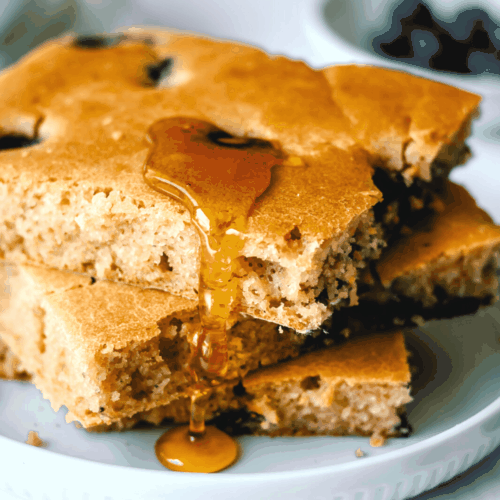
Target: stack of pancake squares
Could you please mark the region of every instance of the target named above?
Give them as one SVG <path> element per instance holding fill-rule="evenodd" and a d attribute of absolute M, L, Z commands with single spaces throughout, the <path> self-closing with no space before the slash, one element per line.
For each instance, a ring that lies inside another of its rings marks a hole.
<path fill-rule="evenodd" d="M 401 328 L 435 318 L 470 313 L 496 300 L 500 230 L 463 188 L 448 181 L 448 173 L 470 156 L 465 142 L 481 98 L 462 90 L 397 71 L 368 66 L 346 65 L 315 71 L 303 63 L 269 55 L 256 48 L 174 32 L 132 28 L 120 34 L 96 37 L 67 37 L 46 43 L 0 74 L 0 223 L 2 376 L 9 378 L 29 377 L 56 409 L 67 406 L 67 421 L 76 421 L 89 430 L 121 430 L 140 422 L 187 422 L 193 380 L 188 367 L 191 347 L 199 327 L 197 300 L 200 242 L 187 210 L 178 202 L 153 190 L 144 181 L 143 170 L 151 145 L 147 140 L 150 125 L 167 117 L 187 117 L 208 121 L 231 136 L 259 138 L 280 146 L 291 162 L 273 168 L 271 185 L 255 203 L 248 220 L 244 247 L 238 260 L 238 292 L 228 335 L 229 367 L 224 384 L 212 388 L 206 416 L 227 429 L 268 435 L 368 435 L 375 446 L 388 437 L 408 434 L 402 418 L 410 396 L 410 369 Z"/>

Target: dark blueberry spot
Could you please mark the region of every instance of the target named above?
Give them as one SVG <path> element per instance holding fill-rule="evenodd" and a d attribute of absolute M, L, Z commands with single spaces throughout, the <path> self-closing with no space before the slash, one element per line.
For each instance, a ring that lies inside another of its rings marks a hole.
<path fill-rule="evenodd" d="M 299 229 L 296 225 L 285 237 L 286 240 L 288 240 L 296 241 L 300 240 L 302 235 L 301 234 Z"/>
<path fill-rule="evenodd" d="M 100 49 L 109 48 L 117 45 L 127 38 L 126 35 L 120 34 L 114 35 L 81 35 L 75 38 L 73 44 L 75 47 L 87 49 Z"/>
<path fill-rule="evenodd" d="M 146 68 L 147 76 L 154 86 L 160 85 L 160 83 L 171 75 L 174 62 L 173 58 L 167 58 L 157 63 L 149 64 Z"/>
<path fill-rule="evenodd" d="M 245 395 L 246 394 L 246 390 L 241 381 L 238 384 L 233 387 L 233 391 L 234 395 L 240 397 Z"/>
<path fill-rule="evenodd" d="M 26 147 L 34 145 L 40 143 L 40 139 L 36 137 L 32 138 L 19 134 L 13 134 L 0 137 L 0 150 L 6 150 Z"/>
<path fill-rule="evenodd" d="M 303 379 L 300 384 L 302 390 L 306 391 L 315 390 L 319 388 L 321 379 L 320 376 L 308 376 Z"/>
<path fill-rule="evenodd" d="M 337 282 L 337 288 L 340 289 L 347 287 L 348 283 L 343 280 L 338 279 Z"/>
<path fill-rule="evenodd" d="M 398 436 L 401 437 L 406 437 L 406 438 L 411 436 L 413 432 L 413 428 L 409 422 L 408 417 L 406 412 L 403 412 L 400 416 L 400 423 L 396 426 L 395 430 Z"/>
<path fill-rule="evenodd" d="M 440 303 L 445 303 L 449 300 L 449 295 L 445 288 L 437 284 L 434 288 L 434 294 Z"/>
<path fill-rule="evenodd" d="M 438 196 L 446 186 L 445 181 L 448 174 L 449 167 L 440 172 L 436 171 L 437 165 L 432 167 L 433 181 L 430 185 L 421 181 L 417 180 L 409 187 L 402 188 L 404 181 L 401 174 L 390 174 L 382 168 L 376 168 L 373 178 L 374 183 L 383 194 L 384 198 L 382 202 L 377 204 L 374 208 L 375 217 L 377 222 L 381 223 L 387 236 L 395 240 L 400 237 L 403 226 L 414 228 L 419 223 L 419 227 L 426 222 L 427 218 L 434 213 L 432 202 L 436 193 Z M 412 199 L 421 200 L 421 206 L 412 204 Z"/>
<path fill-rule="evenodd" d="M 315 300 L 320 303 L 326 306 L 330 303 L 329 302 L 328 292 L 326 288 L 324 288 L 316 298 Z"/>
<path fill-rule="evenodd" d="M 95 284 L 97 280 L 96 279 L 95 277 L 91 277 L 90 279 L 91 281 L 91 285 Z"/>
<path fill-rule="evenodd" d="M 101 406 L 99 409 L 100 414 L 101 413 L 104 412 L 105 408 Z"/>
<path fill-rule="evenodd" d="M 249 411 L 245 409 L 240 409 L 238 410 L 229 410 L 211 420 L 211 424 L 233 436 L 245 434 L 251 434 L 260 429 L 260 423 L 265 420 L 263 416 Z"/>

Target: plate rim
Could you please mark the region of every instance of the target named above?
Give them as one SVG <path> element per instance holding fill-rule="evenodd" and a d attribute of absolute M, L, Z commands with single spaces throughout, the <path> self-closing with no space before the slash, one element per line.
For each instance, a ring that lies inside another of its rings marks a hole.
<path fill-rule="evenodd" d="M 4 449 L 15 447 L 20 451 L 29 452 L 35 454 L 48 452 L 54 456 L 63 458 L 77 464 L 93 464 L 104 469 L 121 469 L 132 474 L 148 474 L 169 476 L 173 473 L 179 477 L 195 477 L 202 482 L 206 481 L 210 483 L 214 481 L 227 483 L 256 480 L 282 480 L 291 475 L 303 478 L 325 475 L 337 474 L 345 471 L 354 472 L 368 468 L 376 467 L 392 460 L 406 458 L 410 455 L 426 451 L 473 428 L 480 426 L 490 419 L 500 414 L 500 395 L 496 399 L 470 417 L 446 430 L 410 445 L 389 451 L 381 455 L 372 457 L 368 459 L 337 464 L 314 467 L 301 470 L 235 473 L 227 474 L 203 474 L 157 470 L 140 467 L 105 463 L 64 454 L 56 451 L 37 448 L 0 434 L 0 444 Z"/>

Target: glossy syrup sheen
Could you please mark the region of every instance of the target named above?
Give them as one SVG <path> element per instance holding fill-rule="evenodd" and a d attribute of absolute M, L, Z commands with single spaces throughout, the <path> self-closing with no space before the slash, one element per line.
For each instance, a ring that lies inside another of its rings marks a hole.
<path fill-rule="evenodd" d="M 192 472 L 213 472 L 228 467 L 237 457 L 237 445 L 229 436 L 211 427 L 205 428 L 205 401 L 208 388 L 221 382 L 227 372 L 227 332 L 229 319 L 235 303 L 237 291 L 236 260 L 243 248 L 247 217 L 255 201 L 270 185 L 272 167 L 283 162 L 283 153 L 269 142 L 257 139 L 233 136 L 209 123 L 191 118 L 177 117 L 158 121 L 150 128 L 149 135 L 153 144 L 144 172 L 146 182 L 155 189 L 180 201 L 188 209 L 201 241 L 199 288 L 198 292 L 201 329 L 196 336 L 191 358 L 191 368 L 195 383 L 191 401 L 191 425 L 174 429 L 164 434 L 156 444 L 156 453 L 161 463 L 170 469 Z M 214 450 L 221 451 L 216 460 Z"/>
<path fill-rule="evenodd" d="M 213 426 L 207 426 L 202 436 L 192 435 L 188 426 L 180 426 L 172 429 L 161 436 L 156 443 L 155 449 L 158 460 L 166 467 L 173 471 L 207 473 L 218 472 L 228 467 L 235 462 L 238 456 L 238 447 L 236 442 L 227 434 Z"/>

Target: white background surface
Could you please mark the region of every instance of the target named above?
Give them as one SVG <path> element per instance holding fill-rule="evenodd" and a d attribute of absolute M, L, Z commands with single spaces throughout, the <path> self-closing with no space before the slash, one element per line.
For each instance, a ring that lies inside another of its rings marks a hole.
<path fill-rule="evenodd" d="M 309 19 L 305 13 L 308 7 L 317 4 L 314 0 L 289 1 L 285 0 L 222 1 L 202 0 L 172 0 L 161 2 L 157 0 L 142 0 L 136 2 L 87 0 L 87 9 L 102 16 L 110 29 L 129 24 L 150 23 L 203 32 L 208 34 L 251 42 L 275 53 L 282 53 L 316 63 L 356 59 L 360 56 L 339 42 L 337 53 L 330 50 L 328 55 L 321 54 L 318 39 L 311 37 L 306 25 Z M 483 118 L 475 127 L 475 138 L 471 143 L 476 156 L 465 168 L 456 170 L 453 176 L 454 180 L 466 184 L 475 196 L 480 196 L 480 203 L 494 215 L 496 221 L 500 223 L 499 177 L 496 171 L 500 155 L 500 147 L 483 133 L 493 126 L 499 115 L 500 103 L 500 85 L 495 80 L 480 89 L 487 98 L 483 107 Z M 498 450 L 480 464 L 458 479 L 434 492 L 421 495 L 418 500 L 442 499 L 447 500 L 476 500 L 500 498 L 500 450 Z M 5 500 L 10 500 L 21 497 L 5 494 Z"/>

